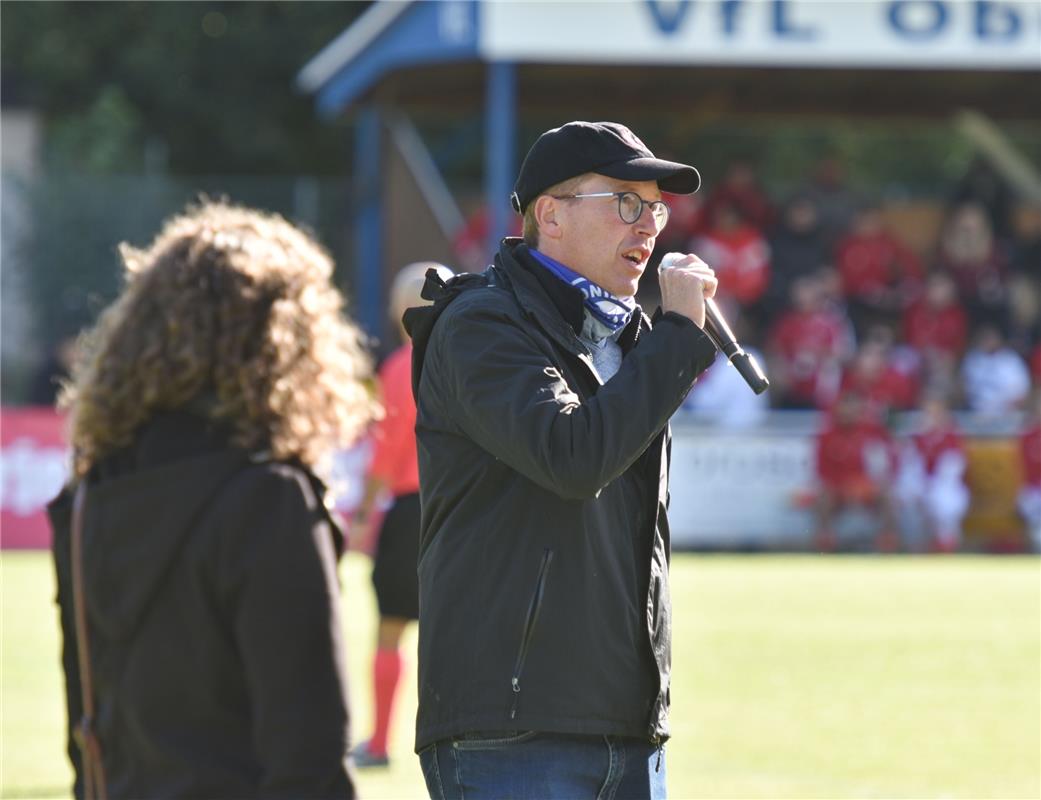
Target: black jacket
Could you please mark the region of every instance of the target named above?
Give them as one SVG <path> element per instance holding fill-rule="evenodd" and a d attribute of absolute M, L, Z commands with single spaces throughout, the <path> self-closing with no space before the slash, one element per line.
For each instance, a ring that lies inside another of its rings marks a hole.
<path fill-rule="evenodd" d="M 97 465 L 89 477 L 84 523 L 84 572 L 99 732 L 111 798 L 351 798 L 355 791 L 345 762 L 348 749 L 348 709 L 338 601 L 337 559 L 343 540 L 324 509 L 320 485 L 300 467 L 263 460 L 227 445 L 223 436 L 198 417 L 181 413 L 156 416 L 129 447 Z M 71 497 L 66 491 L 51 506 L 69 720 L 74 725 L 82 714 L 73 617 L 70 548 Z M 76 797 L 82 796 L 80 755 L 70 736 L 69 752 L 77 774 Z"/>
<path fill-rule="evenodd" d="M 708 337 L 685 317 L 665 313 L 654 327 L 639 313 L 620 339 L 625 356 L 617 375 L 602 386 L 573 325 L 581 323 L 581 296 L 539 267 L 519 240 L 507 239 L 487 273 L 455 277 L 432 307 L 409 314 L 413 342 L 422 511 L 420 562 L 419 697 L 416 748 L 468 731 L 534 730 L 583 734 L 616 734 L 657 740 L 667 736 L 670 668 L 669 534 L 667 520 L 668 420 L 715 354 Z"/>

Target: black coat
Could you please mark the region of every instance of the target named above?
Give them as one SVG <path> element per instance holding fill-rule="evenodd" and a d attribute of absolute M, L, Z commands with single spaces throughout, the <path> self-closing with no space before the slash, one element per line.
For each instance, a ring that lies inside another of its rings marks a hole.
<path fill-rule="evenodd" d="M 667 525 L 668 420 L 716 353 L 708 337 L 687 318 L 665 313 L 654 327 L 639 313 L 620 339 L 625 355 L 618 373 L 602 386 L 572 323 L 581 323 L 581 295 L 545 272 L 517 240 L 507 240 L 484 277 L 462 276 L 451 281 L 445 298 L 408 319 L 413 337 L 422 514 L 420 563 L 419 702 L 416 748 L 469 731 L 536 730 L 552 732 L 635 736 L 656 741 L 667 736 L 671 647 Z"/>
<path fill-rule="evenodd" d="M 191 414 L 166 414 L 153 419 L 130 447 L 96 465 L 89 478 L 84 521 L 84 573 L 99 729 L 110 797 L 157 798 L 349 798 L 355 795 L 348 767 L 348 703 L 342 646 L 336 566 L 342 539 L 323 506 L 321 485 L 300 467 L 267 461 L 226 445 L 224 437 Z M 71 498 L 67 491 L 51 505 L 69 720 L 74 724 L 82 714 L 72 603 L 70 547 Z M 69 750 L 77 775 L 76 796 L 82 796 L 80 755 L 70 736 Z"/>

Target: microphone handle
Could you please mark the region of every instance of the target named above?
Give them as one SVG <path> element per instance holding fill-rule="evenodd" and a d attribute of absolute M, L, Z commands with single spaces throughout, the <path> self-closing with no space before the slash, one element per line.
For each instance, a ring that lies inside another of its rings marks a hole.
<path fill-rule="evenodd" d="M 741 348 L 728 324 L 712 298 L 705 298 L 705 331 L 719 351 L 723 353 L 756 395 L 762 394 L 769 386 L 769 381 L 756 359 Z"/>

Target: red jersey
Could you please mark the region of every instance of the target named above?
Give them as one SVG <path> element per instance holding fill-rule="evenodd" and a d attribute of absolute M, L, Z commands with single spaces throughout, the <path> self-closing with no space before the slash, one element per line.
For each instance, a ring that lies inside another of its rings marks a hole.
<path fill-rule="evenodd" d="M 903 321 L 904 341 L 921 353 L 937 351 L 957 357 L 963 353 L 967 343 L 968 322 L 966 313 L 960 306 L 954 305 L 938 309 L 931 307 L 922 300 L 917 300 L 904 314 Z"/>
<path fill-rule="evenodd" d="M 456 234 L 452 243 L 455 254 L 464 266 L 475 271 L 483 270 L 486 260 L 487 241 L 490 223 L 490 216 L 487 207 L 481 207 L 468 217 L 462 227 Z M 521 234 L 522 223 L 521 218 L 511 214 L 507 223 L 509 227 L 508 235 L 517 236 Z"/>
<path fill-rule="evenodd" d="M 944 428 L 924 431 L 911 436 L 912 443 L 919 454 L 925 467 L 926 474 L 932 476 L 941 456 L 952 451 L 964 456 L 965 452 L 962 437 L 958 431 L 952 424 Z"/>
<path fill-rule="evenodd" d="M 770 253 L 768 244 L 756 229 L 748 226 L 741 226 L 729 231 L 710 230 L 696 241 L 694 251 L 716 271 L 721 292 L 735 299 L 742 305 L 749 305 L 760 299 L 768 286 L 770 275 Z"/>
<path fill-rule="evenodd" d="M 865 298 L 882 291 L 894 289 L 908 282 L 916 283 L 921 279 L 922 271 L 919 261 L 913 253 L 888 233 L 882 232 L 871 236 L 849 235 L 839 243 L 836 253 L 836 265 L 842 281 L 844 294 L 848 297 Z"/>
<path fill-rule="evenodd" d="M 865 401 L 865 405 L 877 415 L 884 416 L 889 410 L 905 410 L 913 408 L 917 404 L 920 387 L 917 375 L 912 372 L 899 369 L 890 364 L 875 378 L 866 378 L 852 369 L 847 369 L 842 378 L 839 394 L 854 393 L 861 395 Z"/>
<path fill-rule="evenodd" d="M 853 482 L 877 482 L 880 473 L 890 472 L 894 463 L 890 437 L 882 426 L 864 422 L 858 422 L 846 427 L 831 424 L 818 435 L 816 459 L 818 478 L 827 486 L 834 488 L 843 486 Z"/>
<path fill-rule="evenodd" d="M 1031 357 L 1030 366 L 1032 376 L 1035 383 L 1041 384 L 1041 343 L 1035 349 Z"/>
<path fill-rule="evenodd" d="M 1020 437 L 1020 447 L 1025 485 L 1041 490 L 1041 423 L 1035 423 L 1032 427 L 1023 432 Z"/>
<path fill-rule="evenodd" d="M 369 469 L 370 474 L 383 480 L 389 484 L 390 490 L 395 497 L 416 492 L 419 488 L 418 459 L 415 435 L 416 409 L 411 387 L 411 363 L 412 347 L 410 343 L 395 350 L 385 361 L 379 372 L 380 387 L 385 416 L 375 424 L 373 433 L 374 453 Z"/>
<path fill-rule="evenodd" d="M 691 195 L 670 195 L 667 200 L 670 210 L 668 226 L 658 237 L 658 245 L 663 248 L 662 253 L 674 248 L 678 250 L 685 250 L 692 238 L 700 234 L 707 226 L 704 198 L 697 194 Z"/>
<path fill-rule="evenodd" d="M 827 365 L 837 362 L 847 351 L 847 331 L 843 319 L 832 311 L 821 310 L 809 312 L 790 311 L 784 314 L 773 327 L 769 340 L 775 352 L 783 362 L 790 383 L 788 391 L 793 397 L 810 402 L 816 401 L 822 371 Z"/>

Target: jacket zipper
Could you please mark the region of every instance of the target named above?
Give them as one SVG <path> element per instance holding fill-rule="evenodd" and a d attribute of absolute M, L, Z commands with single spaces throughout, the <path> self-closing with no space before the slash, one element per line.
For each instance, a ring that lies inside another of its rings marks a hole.
<path fill-rule="evenodd" d="M 527 614 L 521 643 L 511 679 L 511 688 L 513 695 L 513 700 L 510 713 L 510 720 L 515 718 L 519 701 L 520 688 L 520 678 L 535 626 L 540 611 L 544 593 L 546 576 L 553 556 L 553 550 L 546 548 L 544 552 L 538 573 L 534 591 L 532 595 Z"/>
<path fill-rule="evenodd" d="M 657 732 L 660 710 L 665 701 L 665 692 L 661 686 L 660 669 L 654 647 L 653 636 L 662 615 L 662 603 L 659 595 L 659 601 L 655 606 L 655 615 L 652 621 L 652 627 L 646 630 L 648 642 L 658 676 L 659 689 L 658 694 L 652 707 L 648 724 L 648 730 L 652 743 L 657 747 L 657 760 L 655 768 L 656 773 L 660 770 L 662 754 L 663 741 Z M 653 564 L 656 545 L 658 537 L 658 521 L 660 484 L 653 493 L 654 497 L 654 505 L 651 518 L 651 542 L 650 563 Z M 658 465 L 660 482 L 661 459 L 667 459 L 666 441 L 663 433 L 658 450 Z M 668 549 L 668 544 L 663 540 L 663 559 Z M 648 590 L 648 599 L 652 597 L 653 589 L 649 583 Z M 666 498 L 666 508 L 668 505 L 668 492 Z"/>

